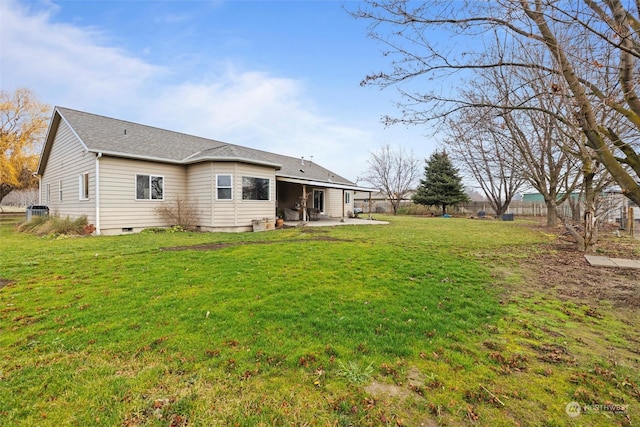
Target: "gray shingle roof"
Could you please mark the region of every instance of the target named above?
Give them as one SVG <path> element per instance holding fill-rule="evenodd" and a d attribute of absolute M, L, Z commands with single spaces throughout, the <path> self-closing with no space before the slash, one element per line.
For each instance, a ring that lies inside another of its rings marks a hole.
<path fill-rule="evenodd" d="M 56 107 L 54 115 L 59 114 L 61 118 L 67 122 L 90 151 L 116 156 L 144 159 L 181 164 L 186 164 L 207 161 L 235 161 L 272 166 L 276 169 L 276 176 L 349 185 L 356 184 L 315 163 L 300 159 L 190 135 L 112 118 L 60 107 Z"/>

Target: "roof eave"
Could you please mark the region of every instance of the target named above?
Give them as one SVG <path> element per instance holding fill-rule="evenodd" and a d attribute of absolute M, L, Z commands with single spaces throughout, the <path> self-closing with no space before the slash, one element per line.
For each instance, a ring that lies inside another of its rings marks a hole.
<path fill-rule="evenodd" d="M 375 189 L 373 189 L 345 183 L 317 180 L 305 178 L 280 175 L 275 176 L 278 181 L 309 185 L 318 187 L 322 187 L 342 189 L 356 191 L 361 191 L 365 192 L 378 191 Z"/>

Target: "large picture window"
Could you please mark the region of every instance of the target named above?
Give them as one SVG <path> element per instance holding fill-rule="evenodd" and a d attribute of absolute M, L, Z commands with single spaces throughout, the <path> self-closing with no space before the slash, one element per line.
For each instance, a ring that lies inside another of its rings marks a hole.
<path fill-rule="evenodd" d="M 136 200 L 163 200 L 164 190 L 164 181 L 162 176 L 146 175 L 136 175 Z"/>
<path fill-rule="evenodd" d="M 216 196 L 217 200 L 232 200 L 232 175 L 216 175 L 216 185 L 217 189 Z"/>
<path fill-rule="evenodd" d="M 270 180 L 264 178 L 246 177 L 242 177 L 242 200 L 269 200 L 270 188 Z"/>

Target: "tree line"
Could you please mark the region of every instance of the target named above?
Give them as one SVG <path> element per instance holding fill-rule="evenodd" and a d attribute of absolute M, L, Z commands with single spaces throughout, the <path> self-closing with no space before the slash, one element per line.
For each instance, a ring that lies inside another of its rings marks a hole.
<path fill-rule="evenodd" d="M 361 84 L 398 88 L 403 100 L 400 116 L 382 118 L 388 124 L 433 124 L 446 135 L 445 146 L 450 154 L 478 183 L 498 213 L 507 206 L 517 189 L 526 182 L 542 194 L 551 214 L 548 220 L 551 226 L 558 218 L 557 206 L 574 191 L 582 192 L 583 211 L 581 228 L 575 227 L 570 218 L 559 217 L 583 250 L 590 250 L 596 242 L 599 221 L 598 196 L 611 183 L 617 184 L 626 197 L 640 205 L 640 100 L 637 87 L 640 71 L 640 10 L 636 2 L 582 0 L 571 2 L 552 2 L 540 0 L 510 0 L 477 2 L 370 0 L 351 14 L 369 22 L 368 35 L 385 47 L 384 56 L 390 60 L 388 69 L 366 76 Z M 457 81 L 458 85 L 433 85 L 446 78 L 446 82 Z"/>

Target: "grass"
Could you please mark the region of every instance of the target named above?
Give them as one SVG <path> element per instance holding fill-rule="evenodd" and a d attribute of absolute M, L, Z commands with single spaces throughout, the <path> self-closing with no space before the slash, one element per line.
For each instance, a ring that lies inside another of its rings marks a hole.
<path fill-rule="evenodd" d="M 223 234 L 191 233 L 149 234 L 52 240 L 19 233 L 6 224 L 0 230 L 0 425 L 73 425 L 170 426 L 189 425 L 419 425 L 427 420 L 449 425 L 476 423 L 484 425 L 572 425 L 563 408 L 571 401 L 594 405 L 609 402 L 628 405 L 626 414 L 594 413 L 576 420 L 594 425 L 624 424 L 640 412 L 638 365 L 618 363 L 617 352 L 623 352 L 637 332 L 609 307 L 599 308 L 598 316 L 586 315 L 588 308 L 561 302 L 547 293 L 525 298 L 506 291 L 528 286 L 515 265 L 551 237 L 523 224 L 455 219 L 397 217 L 388 226 L 290 229 L 264 233 Z"/>

